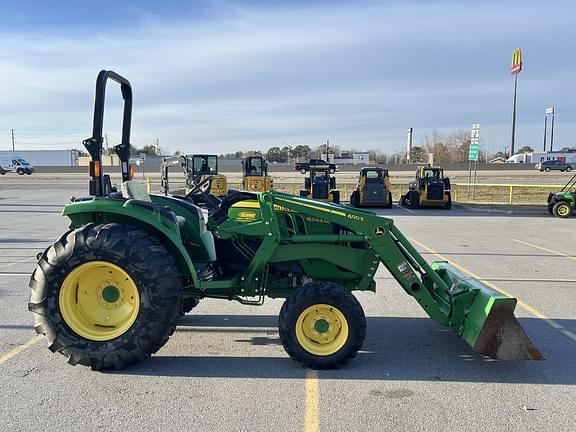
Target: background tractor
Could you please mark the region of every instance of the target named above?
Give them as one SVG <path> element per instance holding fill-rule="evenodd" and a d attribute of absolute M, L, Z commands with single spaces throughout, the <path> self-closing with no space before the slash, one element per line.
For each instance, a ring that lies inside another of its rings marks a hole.
<path fill-rule="evenodd" d="M 187 188 L 186 195 L 192 198 L 198 203 L 203 203 L 203 197 L 208 194 L 220 197 L 226 196 L 228 193 L 227 179 L 225 175 L 219 173 L 218 168 L 218 155 L 195 154 L 193 155 L 186 155 L 186 167 L 187 175 L 186 184 Z"/>
<path fill-rule="evenodd" d="M 450 181 L 448 177 L 444 177 L 443 169 L 439 167 L 423 166 L 419 166 L 416 171 L 416 178 L 414 182 L 409 183 L 409 190 L 407 194 L 401 196 L 400 201 L 401 205 L 414 209 L 422 207 L 435 207 L 439 208 L 450 209 L 452 202 Z"/>
<path fill-rule="evenodd" d="M 242 189 L 246 191 L 257 192 L 264 192 L 273 188 L 273 179 L 268 174 L 268 167 L 266 159 L 262 156 L 249 156 L 242 159 L 243 174 Z"/>
<path fill-rule="evenodd" d="M 30 281 L 31 295 L 28 307 L 34 316 L 36 332 L 46 336 L 50 350 L 66 356 L 69 363 L 87 365 L 96 370 L 119 369 L 146 358 L 161 348 L 173 333 L 186 299 L 208 298 L 237 301 L 243 304 L 261 305 L 266 297 L 285 298 L 278 320 L 280 340 L 290 357 L 308 367 L 326 369 L 346 364 L 361 348 L 366 332 L 365 314 L 352 292 L 376 289 L 375 275 L 381 263 L 404 290 L 435 321 L 458 334 L 478 352 L 497 359 L 542 359 L 513 315 L 517 300 L 493 291 L 444 262 L 427 263 L 391 220 L 367 211 L 315 201 L 271 191 L 263 193 L 236 192 L 221 199 L 207 195 L 208 218 L 189 198 L 173 195 L 149 195 L 140 184 L 132 180 L 127 163 L 129 159 L 132 93 L 129 81 L 112 71 L 102 71 L 97 78 L 93 135 L 83 142 L 91 156 L 89 195 L 66 204 L 62 214 L 70 219 L 70 229 L 42 253 Z M 122 184 L 113 189 L 109 176 L 103 174 L 101 163 L 105 87 L 108 79 L 120 82 L 124 104 L 122 142 L 114 148 L 121 161 Z"/>
<path fill-rule="evenodd" d="M 560 192 L 550 193 L 547 200 L 547 206 L 549 213 L 561 218 L 569 218 L 576 210 L 576 175 L 574 175 L 566 184 Z"/>
<path fill-rule="evenodd" d="M 336 178 L 331 175 L 332 171 L 329 165 L 312 165 L 309 167 L 308 176 L 305 178 L 304 189 L 300 191 L 300 196 L 318 201 L 338 203 L 340 202 L 340 191 L 336 187 Z"/>
<path fill-rule="evenodd" d="M 390 178 L 387 170 L 380 167 L 364 167 L 360 169 L 359 178 L 356 188 L 352 193 L 350 197 L 350 204 L 355 207 L 379 207 L 392 208 L 392 195 L 390 185 Z"/>

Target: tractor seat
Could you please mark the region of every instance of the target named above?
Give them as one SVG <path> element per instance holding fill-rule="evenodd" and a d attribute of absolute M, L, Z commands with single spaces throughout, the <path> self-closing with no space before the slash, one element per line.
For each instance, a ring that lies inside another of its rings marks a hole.
<path fill-rule="evenodd" d="M 122 183 L 121 189 L 122 193 L 122 197 L 126 199 L 132 199 L 145 202 L 152 203 L 152 201 L 145 187 L 141 184 L 133 180 L 129 180 Z M 177 223 L 180 228 L 184 225 L 185 221 L 184 217 L 174 214 Z"/>

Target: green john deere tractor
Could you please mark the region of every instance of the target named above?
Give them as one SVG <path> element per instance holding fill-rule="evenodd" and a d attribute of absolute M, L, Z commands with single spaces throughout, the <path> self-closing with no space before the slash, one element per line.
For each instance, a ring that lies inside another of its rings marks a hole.
<path fill-rule="evenodd" d="M 547 206 L 549 213 L 561 218 L 567 218 L 576 212 L 576 175 L 574 175 L 559 192 L 550 193 L 547 200 Z"/>
<path fill-rule="evenodd" d="M 187 196 L 147 194 L 141 185 L 130 178 L 129 159 L 132 92 L 129 81 L 112 71 L 101 71 L 97 78 L 93 136 L 83 142 L 90 154 L 90 195 L 66 204 L 62 214 L 70 219 L 70 229 L 42 254 L 30 281 L 31 293 L 29 309 L 34 315 L 36 332 L 46 336 L 50 350 L 66 356 L 69 363 L 91 366 L 94 370 L 119 369 L 151 356 L 166 343 L 176 327 L 183 303 L 190 299 L 207 298 L 234 300 L 247 305 L 261 305 L 266 297 L 285 298 L 278 320 L 280 340 L 291 358 L 306 366 L 321 369 L 338 367 L 353 358 L 361 348 L 367 328 L 362 307 L 351 292 L 376 289 L 375 275 L 381 263 L 433 320 L 454 331 L 478 352 L 497 359 L 542 359 L 513 315 L 516 300 L 490 290 L 478 280 L 471 279 L 444 262 L 427 263 L 391 220 L 366 211 L 271 191 L 262 193 L 240 192 L 221 198 L 206 194 L 207 222 L 201 210 Z M 121 161 L 122 184 L 115 189 L 100 165 L 105 87 L 109 79 L 120 84 L 124 101 L 123 141 L 114 148 Z"/>

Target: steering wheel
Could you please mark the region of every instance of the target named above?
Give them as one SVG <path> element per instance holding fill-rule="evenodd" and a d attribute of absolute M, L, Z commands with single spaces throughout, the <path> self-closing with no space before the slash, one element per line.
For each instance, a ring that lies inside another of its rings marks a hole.
<path fill-rule="evenodd" d="M 206 196 L 210 194 L 211 185 L 211 181 L 213 177 L 210 175 L 200 182 L 194 181 L 191 189 L 186 195 L 186 197 L 191 197 L 192 195 L 196 195 L 200 194 L 201 195 Z"/>

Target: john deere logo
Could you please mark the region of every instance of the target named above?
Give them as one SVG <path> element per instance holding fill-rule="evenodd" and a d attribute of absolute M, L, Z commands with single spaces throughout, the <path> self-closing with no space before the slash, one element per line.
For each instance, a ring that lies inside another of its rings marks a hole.
<path fill-rule="evenodd" d="M 237 220 L 242 221 L 252 221 L 256 219 L 256 213 L 254 212 L 241 211 L 237 216 Z"/>
<path fill-rule="evenodd" d="M 381 236 L 385 234 L 385 231 L 383 227 L 376 227 L 374 232 L 376 236 Z"/>
<path fill-rule="evenodd" d="M 513 51 L 512 57 L 511 72 L 512 76 L 517 74 L 521 71 L 522 67 L 522 53 L 520 48 L 518 48 Z"/>

